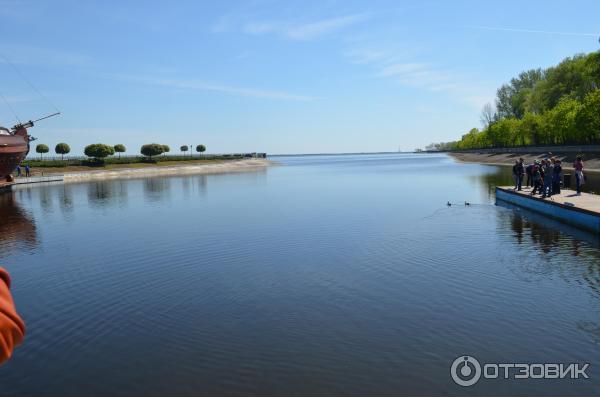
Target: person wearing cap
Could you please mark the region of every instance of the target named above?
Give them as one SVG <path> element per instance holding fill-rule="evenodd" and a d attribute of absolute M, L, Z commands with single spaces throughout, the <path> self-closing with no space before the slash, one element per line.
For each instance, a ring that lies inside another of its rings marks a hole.
<path fill-rule="evenodd" d="M 563 176 L 562 170 L 561 161 L 560 159 L 556 158 L 554 163 L 553 178 L 553 183 L 552 194 L 559 194 L 562 192 L 561 191 L 560 187 Z"/>
<path fill-rule="evenodd" d="M 22 343 L 25 333 L 25 326 L 23 321 L 16 311 L 13 299 L 10 290 L 10 286 L 11 282 L 9 274 L 0 266 L 0 365 L 8 360 L 12 355 L 14 348 Z"/>

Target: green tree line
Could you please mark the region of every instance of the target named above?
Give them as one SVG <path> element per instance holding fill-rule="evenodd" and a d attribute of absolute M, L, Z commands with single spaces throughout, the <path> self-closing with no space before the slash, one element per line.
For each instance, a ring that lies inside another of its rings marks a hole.
<path fill-rule="evenodd" d="M 600 144 L 600 51 L 587 54 L 582 54 L 567 58 L 557 65 L 546 69 L 534 69 L 522 72 L 508 83 L 501 86 L 497 91 L 495 106 L 488 104 L 483 108 L 481 116 L 483 129 L 473 128 L 458 141 L 431 145 L 448 149 L 470 149 L 545 145 Z"/>
<path fill-rule="evenodd" d="M 97 143 L 86 146 L 84 150 L 84 154 L 89 157 L 99 161 L 109 156 L 119 153 L 119 159 L 121 153 L 125 153 L 128 149 L 122 144 L 118 144 L 113 146 L 100 143 Z M 150 144 L 141 145 L 140 153 L 148 158 L 170 152 L 170 148 L 168 145 L 154 143 Z M 70 146 L 66 143 L 58 143 L 55 148 L 55 153 L 61 155 L 61 159 L 64 159 L 64 155 L 70 153 Z M 40 159 L 42 159 L 42 155 L 49 152 L 49 147 L 45 144 L 38 144 L 36 147 L 36 152 L 40 154 Z M 207 150 L 205 145 L 197 145 L 195 150 L 199 153 L 202 153 Z M 181 151 L 188 151 L 188 146 L 182 146 Z"/>

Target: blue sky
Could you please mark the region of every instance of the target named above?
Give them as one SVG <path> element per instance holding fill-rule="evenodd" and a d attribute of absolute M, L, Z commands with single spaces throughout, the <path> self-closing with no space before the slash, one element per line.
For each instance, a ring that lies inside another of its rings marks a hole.
<path fill-rule="evenodd" d="M 41 98 L 4 59 L 0 57 L 0 92 L 10 105 L 0 101 L 0 124 L 15 124 L 12 108 L 23 121 L 53 112 L 56 105 L 64 114 L 40 123 L 31 132 L 40 142 L 53 146 L 61 140 L 70 144 L 74 153 L 81 153 L 86 143 L 125 143 L 129 153 L 138 153 L 140 144 L 154 142 L 169 144 L 173 150 L 184 144 L 205 144 L 210 152 L 265 151 L 269 153 L 303 153 L 413 150 L 434 141 L 452 140 L 479 124 L 480 107 L 493 101 L 496 88 L 524 69 L 550 66 L 571 55 L 600 49 L 600 1 L 329 1 L 168 1 L 38 1 L 0 0 L 0 51 L 51 103 Z"/>

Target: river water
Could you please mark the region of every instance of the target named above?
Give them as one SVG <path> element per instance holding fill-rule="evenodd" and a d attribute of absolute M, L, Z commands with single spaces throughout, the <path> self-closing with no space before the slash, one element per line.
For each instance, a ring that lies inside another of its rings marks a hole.
<path fill-rule="evenodd" d="M 16 303 L 28 326 L 28 336 L 11 361 L 0 368 L 0 396 L 257 396 L 542 395 L 600 395 L 600 238 L 528 212 L 494 205 L 493 186 L 510 183 L 510 170 L 493 166 L 456 163 L 444 155 L 386 155 L 274 157 L 281 164 L 260 172 L 109 181 L 24 188 L 0 196 L 0 263 L 12 273 Z M 589 363 L 588 379 L 532 380 L 482 379 L 472 387 L 457 386 L 450 377 L 450 365 L 459 355 L 471 355 L 483 363 Z M 472 204 L 446 206 L 446 202 Z"/>

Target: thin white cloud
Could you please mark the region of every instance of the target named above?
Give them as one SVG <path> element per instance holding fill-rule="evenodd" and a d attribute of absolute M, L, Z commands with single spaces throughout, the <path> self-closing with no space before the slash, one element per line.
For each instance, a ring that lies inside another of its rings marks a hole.
<path fill-rule="evenodd" d="M 408 77 L 420 74 L 427 73 L 427 65 L 419 63 L 399 63 L 386 66 L 379 72 L 379 76 L 384 76 L 382 77 L 391 76 L 397 76 Z"/>
<path fill-rule="evenodd" d="M 299 40 L 309 40 L 331 33 L 362 21 L 366 19 L 365 14 L 357 14 L 353 15 L 349 15 L 327 19 L 292 27 L 288 29 L 285 33 L 286 36 L 292 39 Z"/>
<path fill-rule="evenodd" d="M 296 23 L 281 21 L 258 21 L 246 22 L 241 29 L 243 33 L 256 35 L 269 34 L 275 34 L 291 40 L 304 41 L 312 40 L 338 32 L 352 25 L 362 22 L 369 17 L 365 14 L 353 14 L 349 15 L 340 16 L 303 23 Z M 230 27 L 231 23 L 226 23 L 222 20 L 212 28 L 212 32 L 222 32 L 227 31 L 225 27 Z"/>
<path fill-rule="evenodd" d="M 205 91 L 211 91 L 234 95 L 244 96 L 257 98 L 296 101 L 310 101 L 314 99 L 313 97 L 293 94 L 285 92 L 265 90 L 249 88 L 234 87 L 195 81 L 162 80 L 157 80 L 155 83 L 176 88 L 184 88 Z"/>
<path fill-rule="evenodd" d="M 30 102 L 35 100 L 37 98 L 31 97 L 33 96 L 21 95 L 8 95 L 2 97 L 3 102 L 5 101 L 9 103 L 17 103 Z"/>
<path fill-rule="evenodd" d="M 543 34 L 554 35 L 575 36 L 596 37 L 600 36 L 600 33 L 587 33 L 575 32 L 553 31 L 525 29 L 506 27 L 483 26 L 477 25 L 472 26 L 468 26 L 471 28 L 484 30 L 512 32 L 525 33 Z"/>
<path fill-rule="evenodd" d="M 374 76 L 378 78 L 384 78 L 407 87 L 415 87 L 434 92 L 443 93 L 457 100 L 478 108 L 493 98 L 494 90 L 483 87 L 479 84 L 473 82 L 461 73 L 429 63 L 417 62 L 408 59 L 412 57 L 398 55 L 398 51 L 387 51 L 380 49 L 362 47 L 345 52 L 346 57 L 353 63 L 369 66 L 374 70 Z"/>
<path fill-rule="evenodd" d="M 92 59 L 85 55 L 61 50 L 23 45 L 2 45 L 0 48 L 0 63 L 6 63 L 7 59 L 11 64 L 26 64 L 39 65 L 62 66 L 84 66 L 92 63 Z"/>
<path fill-rule="evenodd" d="M 266 90 L 242 87 L 236 87 L 194 80 L 161 79 L 155 78 L 147 78 L 134 76 L 112 75 L 110 77 L 152 85 L 156 85 L 174 88 L 202 91 L 215 92 L 224 94 L 264 99 L 291 101 L 298 101 L 305 102 L 317 99 L 310 96 L 301 95 L 280 91 Z"/>
<path fill-rule="evenodd" d="M 243 32 L 250 34 L 262 34 L 273 33 L 284 28 L 281 26 L 277 26 L 277 24 L 269 22 L 253 22 L 246 24 L 243 28 Z"/>
<path fill-rule="evenodd" d="M 352 63 L 363 64 L 367 64 L 383 60 L 385 59 L 387 55 L 385 51 L 368 49 L 364 49 L 360 50 L 351 50 L 344 53 L 344 54 Z"/>

